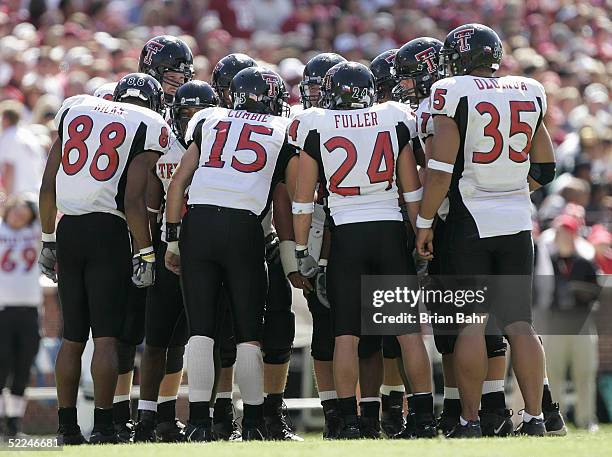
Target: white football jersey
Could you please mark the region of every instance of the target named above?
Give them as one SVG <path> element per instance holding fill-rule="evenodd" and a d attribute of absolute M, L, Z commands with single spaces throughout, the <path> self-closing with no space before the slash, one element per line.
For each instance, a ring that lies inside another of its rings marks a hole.
<path fill-rule="evenodd" d="M 162 154 L 167 151 L 169 139 L 169 128 L 160 115 L 151 110 L 130 104 L 110 101 L 87 95 L 80 95 L 66 99 L 56 116 L 56 123 L 62 144 L 62 161 L 56 177 L 56 188 L 57 208 L 65 215 L 79 215 L 97 212 L 104 212 L 114 214 L 124 218 L 124 194 L 129 164 L 136 155 L 148 150 Z"/>
<path fill-rule="evenodd" d="M 186 137 L 188 143 L 194 141 L 200 149 L 199 166 L 194 174 L 190 188 L 188 204 L 205 204 L 223 207 L 249 210 L 259 217 L 270 203 L 273 186 L 284 178 L 285 169 L 289 161 L 298 152 L 286 142 L 286 130 L 290 120 L 284 117 L 213 107 L 199 111 L 189 122 Z"/>
<path fill-rule="evenodd" d="M 295 117 L 288 131 L 289 142 L 318 160 L 328 194 L 328 205 L 335 225 L 351 223 L 384 220 L 402 220 L 398 199 L 395 164 L 400 152 L 416 135 L 416 120 L 410 107 L 396 102 L 387 102 L 367 108 L 351 110 L 329 110 L 318 108 L 309 108 Z"/>
<path fill-rule="evenodd" d="M 35 223 L 20 230 L 14 230 L 0 219 L 0 309 L 7 306 L 31 306 L 36 307 L 42 304 L 42 290 L 39 284 L 40 270 L 37 263 L 40 246 L 41 229 L 39 224 Z"/>
<path fill-rule="evenodd" d="M 515 76 L 492 78 L 469 76 L 448 77 L 433 84 L 430 99 L 430 110 L 432 115 L 445 115 L 455 119 L 459 128 L 463 149 L 459 151 L 450 190 L 450 209 L 449 218 L 461 217 L 465 207 L 475 222 L 481 238 L 513 234 L 532 228 L 530 199 L 527 178 L 530 166 L 529 152 L 533 135 L 546 112 L 546 95 L 541 84 L 530 78 Z"/>
<path fill-rule="evenodd" d="M 425 98 L 420 102 L 418 107 L 415 113 L 416 117 L 417 127 L 417 133 L 423 150 L 425 150 L 425 142 L 427 138 L 433 134 L 433 119 L 430 112 L 429 107 L 429 98 Z"/>

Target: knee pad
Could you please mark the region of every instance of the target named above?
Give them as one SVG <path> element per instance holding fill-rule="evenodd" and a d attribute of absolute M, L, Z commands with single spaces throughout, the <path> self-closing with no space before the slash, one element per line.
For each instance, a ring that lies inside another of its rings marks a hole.
<path fill-rule="evenodd" d="M 185 346 L 172 346 L 167 349 L 166 364 L 166 374 L 171 374 L 176 373 L 182 370 L 183 366 L 184 358 L 184 354 Z"/>
<path fill-rule="evenodd" d="M 358 355 L 360 359 L 364 359 L 368 358 L 372 356 L 377 352 L 379 352 L 382 348 L 382 336 L 368 335 L 370 336 L 364 336 L 360 338 L 358 348 Z"/>
<path fill-rule="evenodd" d="M 487 354 L 487 358 L 492 358 L 496 357 L 505 356 L 507 348 L 507 344 L 506 343 L 501 335 L 486 335 L 485 338 Z"/>
<path fill-rule="evenodd" d="M 118 374 L 120 375 L 128 373 L 134 369 L 134 363 L 136 348 L 136 346 L 120 341 L 118 341 L 117 345 L 118 367 Z"/>
<path fill-rule="evenodd" d="M 264 362 L 270 364 L 283 364 L 289 361 L 291 354 L 291 350 L 295 335 L 295 316 L 291 310 L 285 310 L 271 311 L 265 314 L 263 343 L 262 348 L 264 355 Z"/>
<path fill-rule="evenodd" d="M 402 355 L 400 346 L 396 336 L 383 336 L 382 346 L 383 348 L 383 357 L 389 359 L 393 359 L 400 358 Z"/>

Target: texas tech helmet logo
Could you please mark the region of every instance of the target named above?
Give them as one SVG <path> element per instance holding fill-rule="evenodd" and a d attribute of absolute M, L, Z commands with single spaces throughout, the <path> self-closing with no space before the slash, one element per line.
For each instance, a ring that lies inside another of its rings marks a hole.
<path fill-rule="evenodd" d="M 277 76 L 271 73 L 263 73 L 262 75 L 264 80 L 265 80 L 269 87 L 268 92 L 268 96 L 271 97 L 276 97 L 279 93 L 279 80 Z"/>
<path fill-rule="evenodd" d="M 155 41 L 151 41 L 146 44 L 146 51 L 147 51 L 143 59 L 143 62 L 148 65 L 152 65 L 152 58 L 154 54 L 156 54 L 164 48 L 164 45 Z"/>
<path fill-rule="evenodd" d="M 435 72 L 437 68 L 436 55 L 436 50 L 432 47 L 430 47 L 416 54 L 415 55 L 415 59 L 422 64 L 427 64 L 427 69 L 430 74 Z"/>
<path fill-rule="evenodd" d="M 474 28 L 467 28 L 454 33 L 454 38 L 458 39 L 459 45 L 459 52 L 466 52 L 470 50 L 469 38 L 474 34 Z"/>

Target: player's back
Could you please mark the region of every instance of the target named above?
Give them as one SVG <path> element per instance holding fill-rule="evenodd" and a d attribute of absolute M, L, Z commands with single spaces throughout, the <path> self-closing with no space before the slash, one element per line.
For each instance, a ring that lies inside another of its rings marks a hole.
<path fill-rule="evenodd" d="M 260 215 L 268 203 L 272 183 L 280 172 L 284 172 L 284 167 L 292 150 L 286 142 L 286 130 L 290 119 L 269 114 L 253 113 L 243 110 L 234 110 L 218 107 L 200 110 L 189 122 L 186 137 L 187 142 L 194 141 L 200 149 L 199 166 L 194 174 L 189 192 L 189 204 L 204 204 L 252 211 L 255 215 Z"/>
<path fill-rule="evenodd" d="M 68 98 L 56 116 L 59 134 L 62 142 L 62 160 L 56 179 L 57 208 L 64 214 L 79 215 L 97 212 L 112 213 L 124 218 L 124 194 L 129 164 L 136 155 L 148 149 L 163 154 L 168 146 L 169 129 L 161 116 L 150 109 L 129 104 L 110 101 L 86 95 Z"/>
<path fill-rule="evenodd" d="M 467 75 L 448 78 L 435 83 L 432 89 L 430 108 L 432 115 L 443 114 L 455 119 L 459 129 L 461 143 L 455 166 L 454 178 L 450 188 L 451 208 L 461 201 L 475 218 L 481 236 L 493 236 L 531 229 L 529 194 L 527 178 L 530 166 L 529 153 L 533 136 L 546 112 L 546 97 L 543 87 L 535 80 L 519 76 L 481 77 Z"/>
<path fill-rule="evenodd" d="M 382 220 L 402 220 L 399 210 L 395 163 L 401 150 L 416 134 L 415 118 L 409 106 L 394 102 L 387 102 L 366 108 L 347 110 L 334 110 L 311 108 L 296 116 L 289 130 L 289 140 L 321 162 L 324 171 L 330 210 L 336 224 Z"/>

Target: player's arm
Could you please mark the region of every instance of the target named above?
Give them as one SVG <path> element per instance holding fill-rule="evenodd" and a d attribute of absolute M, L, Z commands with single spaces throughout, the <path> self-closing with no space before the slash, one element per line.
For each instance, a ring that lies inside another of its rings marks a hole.
<path fill-rule="evenodd" d="M 545 125 L 542 123 L 537 129 L 532 139 L 531 149 L 529 154 L 530 158 L 530 168 L 528 178 L 530 192 L 536 190 L 542 186 L 551 182 L 555 176 L 555 159 L 552 141 Z"/>
<path fill-rule="evenodd" d="M 158 227 L 159 214 L 161 210 L 163 197 L 163 185 L 153 169 L 149 171 L 146 189 L 146 203 L 150 229 L 153 238 L 156 239 Z"/>
<path fill-rule="evenodd" d="M 149 228 L 145 195 L 146 194 L 149 171 L 154 165 L 159 156 L 156 152 L 150 151 L 144 151 L 133 159 L 129 167 L 125 195 L 125 212 L 129 228 L 133 235 L 137 248 L 142 251 L 143 249 L 152 248 L 151 235 Z"/>
<path fill-rule="evenodd" d="M 181 211 L 184 200 L 185 191 L 190 184 L 194 174 L 198 166 L 200 152 L 196 142 L 192 142 L 183 156 L 178 166 L 174 172 L 168 190 L 166 197 L 166 237 L 168 244 L 165 260 L 166 267 L 175 274 L 180 274 L 180 260 L 178 247 L 179 231 L 181 216 Z"/>
<path fill-rule="evenodd" d="M 397 160 L 397 174 L 401 192 L 404 200 L 409 218 L 414 230 L 416 231 L 416 221 L 423 192 L 417 169 L 417 163 L 412 148 L 410 144 L 406 144 L 400 153 Z"/>
<path fill-rule="evenodd" d="M 314 206 L 315 189 L 318 181 L 318 164 L 315 159 L 304 151 L 302 151 L 299 156 L 297 176 L 297 182 L 292 207 L 294 231 L 295 235 L 296 247 L 295 254 L 298 261 L 299 270 L 301 274 L 307 277 L 311 277 L 315 275 L 318 268 L 317 262 L 308 253 L 307 247 Z M 305 268 L 301 268 L 301 263 Z"/>
<path fill-rule="evenodd" d="M 434 128 L 435 134 L 432 141 L 431 158 L 428 162 L 427 178 L 423 198 L 417 219 L 417 238 L 416 245 L 419 255 L 426 259 L 431 259 L 433 251 L 433 232 L 431 228 L 437 211 L 446 197 L 450 186 L 454 164 L 456 159 L 460 143 L 460 139 L 458 127 L 454 119 L 444 115 L 435 115 L 434 120 Z"/>

